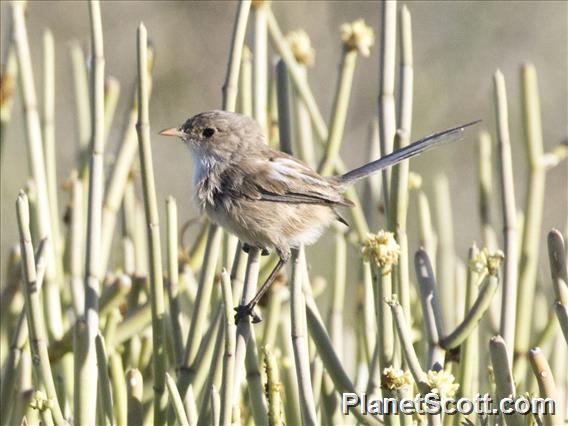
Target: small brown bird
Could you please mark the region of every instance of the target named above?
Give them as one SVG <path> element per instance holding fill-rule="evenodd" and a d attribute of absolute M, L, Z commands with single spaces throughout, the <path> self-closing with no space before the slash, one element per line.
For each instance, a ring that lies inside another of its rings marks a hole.
<path fill-rule="evenodd" d="M 301 161 L 285 153 L 274 150 L 267 146 L 262 130 L 254 119 L 240 114 L 216 110 L 201 113 L 190 118 L 179 128 L 161 130 L 160 135 L 180 137 L 190 149 L 193 157 L 193 175 L 192 184 L 194 201 L 211 220 L 239 238 L 246 248 L 257 247 L 264 252 L 274 250 L 279 257 L 279 262 L 253 299 L 246 305 L 237 307 L 236 322 L 248 315 L 253 316 L 253 323 L 261 320 L 253 310 L 280 270 L 290 258 L 292 248 L 313 244 L 335 219 L 345 223 L 337 211 L 337 207 L 354 205 L 343 193 L 347 187 L 357 181 L 401 161 L 417 155 L 434 146 L 462 133 L 465 128 L 479 122 L 473 122 L 426 137 L 401 149 L 340 176 L 322 177 Z"/>

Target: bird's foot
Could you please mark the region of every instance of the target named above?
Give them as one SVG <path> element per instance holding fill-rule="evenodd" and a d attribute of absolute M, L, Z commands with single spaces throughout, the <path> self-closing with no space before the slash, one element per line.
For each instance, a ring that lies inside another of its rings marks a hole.
<path fill-rule="evenodd" d="M 258 323 L 262 321 L 261 316 L 254 311 L 254 306 L 248 304 L 246 305 L 240 305 L 235 308 L 236 313 L 234 317 L 235 319 L 235 324 L 239 325 L 237 324 L 242 320 L 246 319 L 249 315 L 252 319 L 252 323 Z"/>

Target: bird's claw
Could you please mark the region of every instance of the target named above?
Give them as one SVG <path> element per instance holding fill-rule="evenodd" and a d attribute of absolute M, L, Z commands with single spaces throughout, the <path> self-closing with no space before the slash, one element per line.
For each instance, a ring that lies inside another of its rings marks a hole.
<path fill-rule="evenodd" d="M 248 305 L 240 305 L 234 308 L 236 312 L 235 317 L 234 315 L 235 320 L 235 324 L 239 325 L 238 324 L 241 320 L 246 319 L 249 315 L 252 319 L 252 323 L 258 323 L 262 321 L 261 316 L 255 312 L 253 307 L 247 304 Z"/>

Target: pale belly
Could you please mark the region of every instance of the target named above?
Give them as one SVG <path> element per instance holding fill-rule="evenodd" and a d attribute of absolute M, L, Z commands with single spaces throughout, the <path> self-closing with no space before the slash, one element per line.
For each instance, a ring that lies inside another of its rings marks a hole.
<path fill-rule="evenodd" d="M 238 237 L 241 241 L 250 245 L 268 249 L 274 249 L 278 252 L 287 251 L 291 248 L 297 248 L 301 245 L 311 245 L 317 241 L 336 216 L 332 209 L 326 206 L 309 204 L 292 204 L 267 201 L 255 201 L 245 200 L 236 202 L 217 204 L 214 209 L 211 205 L 205 205 L 205 211 L 211 220 Z"/>

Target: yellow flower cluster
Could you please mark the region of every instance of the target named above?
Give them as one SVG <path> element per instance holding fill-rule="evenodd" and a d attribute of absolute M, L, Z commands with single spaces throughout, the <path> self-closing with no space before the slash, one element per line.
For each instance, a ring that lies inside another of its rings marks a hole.
<path fill-rule="evenodd" d="M 360 54 L 366 57 L 370 56 L 370 49 L 374 43 L 375 38 L 373 29 L 365 23 L 363 19 L 359 19 L 350 23 L 344 23 L 340 28 L 342 41 L 345 47 L 349 50 L 358 50 Z"/>
<path fill-rule="evenodd" d="M 505 257 L 503 252 L 500 250 L 496 250 L 495 252 L 491 252 L 486 248 L 482 249 L 484 250 L 479 251 L 478 255 L 473 258 L 469 263 L 469 267 L 474 271 L 480 273 L 486 272 L 492 275 L 496 275 Z"/>
<path fill-rule="evenodd" d="M 382 376 L 382 387 L 391 390 L 395 390 L 400 389 L 411 384 L 412 380 L 410 373 L 407 370 L 406 372 L 400 369 L 397 369 L 391 366 L 384 369 Z"/>
<path fill-rule="evenodd" d="M 311 45 L 310 39 L 308 35 L 304 30 L 300 29 L 300 30 L 291 31 L 286 35 L 286 39 L 295 58 L 298 63 L 305 65 L 309 67 L 313 66 L 315 56 L 315 52 Z"/>
<path fill-rule="evenodd" d="M 367 234 L 367 238 L 362 247 L 362 253 L 365 258 L 374 262 L 381 267 L 388 267 L 397 264 L 400 253 L 400 246 L 396 241 L 393 233 L 381 230 L 376 234 Z"/>
<path fill-rule="evenodd" d="M 437 371 L 429 370 L 427 376 L 427 382 L 431 389 L 431 391 L 443 397 L 453 397 L 459 388 L 459 384 L 455 383 L 455 377 L 450 373 L 443 370 Z"/>

